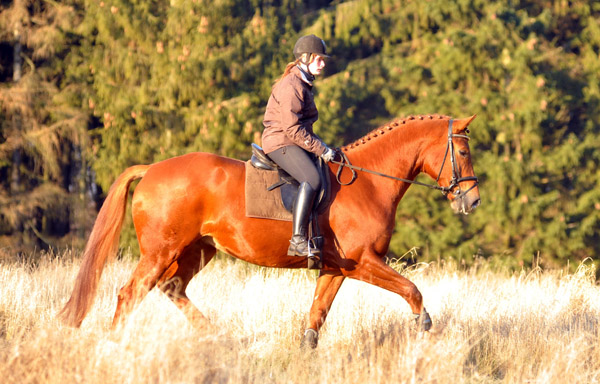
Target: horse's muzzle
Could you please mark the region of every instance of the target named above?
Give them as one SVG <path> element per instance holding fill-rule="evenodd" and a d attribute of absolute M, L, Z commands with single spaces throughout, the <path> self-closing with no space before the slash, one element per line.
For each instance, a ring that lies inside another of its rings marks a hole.
<path fill-rule="evenodd" d="M 451 206 L 455 213 L 461 213 L 467 215 L 470 213 L 481 204 L 481 199 L 480 201 L 479 193 L 473 191 L 464 195 L 460 195 L 451 201 Z"/>

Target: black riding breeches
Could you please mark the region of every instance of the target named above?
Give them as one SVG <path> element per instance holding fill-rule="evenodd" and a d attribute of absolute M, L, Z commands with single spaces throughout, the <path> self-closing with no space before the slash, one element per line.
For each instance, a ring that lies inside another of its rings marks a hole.
<path fill-rule="evenodd" d="M 306 182 L 316 191 L 320 190 L 321 182 L 319 172 L 310 154 L 299 146 L 291 145 L 276 150 L 267 154 L 274 162 L 300 183 Z"/>

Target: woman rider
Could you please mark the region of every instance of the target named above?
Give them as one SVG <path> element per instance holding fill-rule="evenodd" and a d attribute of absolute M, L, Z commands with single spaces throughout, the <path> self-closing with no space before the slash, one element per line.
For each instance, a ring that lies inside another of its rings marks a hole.
<path fill-rule="evenodd" d="M 315 76 L 319 75 L 325 66 L 324 59 L 329 57 L 326 53 L 326 46 L 323 40 L 313 34 L 299 38 L 294 47 L 295 61 L 288 64 L 281 78 L 274 84 L 266 109 L 263 122 L 265 128 L 262 135 L 263 150 L 275 163 L 300 183 L 293 211 L 293 232 L 287 255 L 305 257 L 310 253 L 307 236 L 307 228 L 315 196 L 319 190 L 321 182 L 318 170 L 310 154 L 319 156 L 328 163 L 335 157 L 335 151 L 327 146 L 313 131 L 312 125 L 318 120 L 318 113 L 314 100 L 312 89 Z"/>

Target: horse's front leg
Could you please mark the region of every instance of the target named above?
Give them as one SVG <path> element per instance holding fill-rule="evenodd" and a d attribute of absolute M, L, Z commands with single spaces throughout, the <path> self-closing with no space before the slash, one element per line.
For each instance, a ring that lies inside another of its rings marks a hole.
<path fill-rule="evenodd" d="M 345 277 L 340 272 L 334 273 L 324 273 L 322 272 L 317 280 L 317 284 L 310 312 L 309 321 L 309 325 L 305 332 L 301 343 L 301 347 L 307 346 L 314 349 L 317 345 L 318 341 L 318 333 L 326 318 L 335 297 Z"/>
<path fill-rule="evenodd" d="M 362 255 L 358 264 L 355 269 L 345 272 L 346 276 L 369 283 L 398 294 L 404 298 L 411 307 L 417 326 L 420 331 L 428 331 L 432 325 L 432 321 L 423 304 L 423 299 L 421 294 L 416 285 L 383 262 L 382 258 L 374 253 L 368 253 Z"/>

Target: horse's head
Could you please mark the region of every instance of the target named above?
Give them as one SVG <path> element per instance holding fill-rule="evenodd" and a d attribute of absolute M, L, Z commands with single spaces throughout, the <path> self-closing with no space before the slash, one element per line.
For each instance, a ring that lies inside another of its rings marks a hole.
<path fill-rule="evenodd" d="M 447 134 L 443 135 L 444 139 L 437 137 L 431 146 L 431 150 L 426 157 L 424 171 L 437 181 L 443 192 L 451 202 L 451 206 L 456 213 L 468 214 L 481 204 L 477 178 L 474 174 L 469 146 L 468 126 L 475 116 L 467 118 L 448 121 Z"/>

